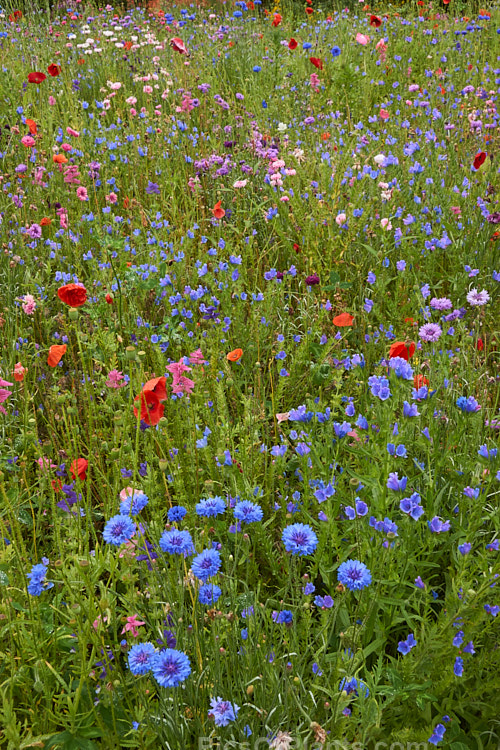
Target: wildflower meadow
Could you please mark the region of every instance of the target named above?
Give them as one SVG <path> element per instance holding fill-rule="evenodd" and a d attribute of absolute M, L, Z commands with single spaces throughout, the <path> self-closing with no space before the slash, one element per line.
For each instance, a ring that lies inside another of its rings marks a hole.
<path fill-rule="evenodd" d="M 0 746 L 9 750 L 261 748 L 303 748 L 497 750 L 500 745 L 500 452 L 500 233 L 499 170 L 500 9 L 451 0 L 386 5 L 320 6 L 316 0 L 263 6 L 259 0 L 143 7 L 95 6 L 77 1 L 50 7 L 4 6 L 0 18 Z"/>

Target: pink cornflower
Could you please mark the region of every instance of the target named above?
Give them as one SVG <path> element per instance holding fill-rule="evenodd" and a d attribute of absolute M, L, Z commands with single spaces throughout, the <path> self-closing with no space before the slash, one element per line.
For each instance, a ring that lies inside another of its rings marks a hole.
<path fill-rule="evenodd" d="M 368 44 L 370 40 L 370 37 L 358 32 L 354 40 L 363 46 L 364 46 Z"/>
<path fill-rule="evenodd" d="M 88 193 L 86 188 L 82 186 L 81 186 L 77 188 L 76 193 L 78 198 L 82 201 L 87 201 L 88 199 Z"/>
<path fill-rule="evenodd" d="M 125 386 L 127 382 L 121 382 L 124 378 L 123 372 L 113 369 L 108 374 L 108 378 L 105 384 L 110 388 L 117 389 Z"/>
<path fill-rule="evenodd" d="M 133 637 L 137 637 L 139 633 L 138 632 L 139 627 L 146 623 L 137 619 L 139 615 L 134 615 L 126 618 L 126 623 L 124 627 L 121 632 L 121 635 L 131 631 Z"/>
<path fill-rule="evenodd" d="M 49 96 L 48 101 L 49 106 L 55 106 L 56 102 L 56 100 L 53 96 Z"/>
<path fill-rule="evenodd" d="M 33 295 L 29 294 L 23 296 L 22 310 L 28 315 L 32 315 L 36 308 L 37 304 Z"/>
<path fill-rule="evenodd" d="M 319 88 L 318 88 L 320 81 L 319 77 L 316 73 L 312 73 L 310 76 L 310 84 L 313 89 L 316 93 L 319 92 Z"/>

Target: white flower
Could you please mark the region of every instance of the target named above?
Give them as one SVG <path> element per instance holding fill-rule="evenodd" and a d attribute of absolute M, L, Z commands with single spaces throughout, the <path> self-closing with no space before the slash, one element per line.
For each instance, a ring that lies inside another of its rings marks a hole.
<path fill-rule="evenodd" d="M 281 132 L 285 132 L 287 129 L 287 124 L 280 122 L 277 127 L 278 131 Z"/>
<path fill-rule="evenodd" d="M 379 154 L 374 157 L 374 159 L 375 163 L 380 166 L 382 166 L 384 163 L 386 159 L 385 155 L 383 154 Z"/>
<path fill-rule="evenodd" d="M 467 295 L 467 300 L 471 306 L 481 306 L 486 304 L 490 299 L 489 293 L 484 289 L 480 292 L 474 288 Z"/>

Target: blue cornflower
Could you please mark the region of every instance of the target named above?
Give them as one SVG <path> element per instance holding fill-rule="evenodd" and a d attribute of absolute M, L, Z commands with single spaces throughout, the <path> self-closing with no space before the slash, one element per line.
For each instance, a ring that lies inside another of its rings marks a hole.
<path fill-rule="evenodd" d="M 179 530 L 174 528 L 167 531 L 164 531 L 159 541 L 159 545 L 161 549 L 169 554 L 181 554 L 185 557 L 191 554 L 195 551 L 194 545 L 191 536 L 189 532 L 184 530 Z"/>
<path fill-rule="evenodd" d="M 233 511 L 236 519 L 248 524 L 261 521 L 263 517 L 263 512 L 261 507 L 257 504 L 247 501 L 241 501 L 236 504 Z"/>
<path fill-rule="evenodd" d="M 196 577 L 205 582 L 212 576 L 216 575 L 220 568 L 221 564 L 221 560 L 219 552 L 213 549 L 205 549 L 193 559 L 191 566 L 192 571 Z"/>
<path fill-rule="evenodd" d="M 402 654 L 405 655 L 409 653 L 411 649 L 417 645 L 417 642 L 412 633 L 410 633 L 405 641 L 399 641 L 397 650 Z"/>
<path fill-rule="evenodd" d="M 29 594 L 33 596 L 40 596 L 43 591 L 51 588 L 55 585 L 51 582 L 44 581 L 49 567 L 43 564 L 35 564 L 27 575 L 30 580 L 30 582 L 27 589 Z"/>
<path fill-rule="evenodd" d="M 318 539 L 312 528 L 308 525 L 298 523 L 285 527 L 282 533 L 282 540 L 286 550 L 292 554 L 303 555 L 308 555 L 314 553 L 318 544 Z"/>
<path fill-rule="evenodd" d="M 207 584 L 200 587 L 198 599 L 201 604 L 208 605 L 214 604 L 220 597 L 222 592 L 220 587 L 216 585 L 212 584 Z"/>
<path fill-rule="evenodd" d="M 339 56 L 341 54 L 341 50 L 338 46 L 334 46 L 330 51 L 333 57 Z"/>
<path fill-rule="evenodd" d="M 168 510 L 167 517 L 170 522 L 180 522 L 184 517 L 187 513 L 186 508 L 182 506 L 173 506 Z"/>
<path fill-rule="evenodd" d="M 223 498 L 219 496 L 216 496 L 212 498 L 203 499 L 196 504 L 196 512 L 198 516 L 207 517 L 216 516 L 225 512 L 226 508 L 226 504 Z"/>
<path fill-rule="evenodd" d="M 315 586 L 313 583 L 309 582 L 302 588 L 304 595 L 309 595 L 315 592 Z"/>
<path fill-rule="evenodd" d="M 273 611 L 272 615 L 272 619 L 275 623 L 280 624 L 286 624 L 287 626 L 291 626 L 293 621 L 293 613 L 289 610 L 282 610 L 281 612 Z"/>
<path fill-rule="evenodd" d="M 231 722 L 236 720 L 240 708 L 234 703 L 222 700 L 222 698 L 218 697 L 216 698 L 212 698 L 210 702 L 210 708 L 208 712 L 209 717 L 213 717 L 216 726 L 221 727 L 225 727 Z"/>
<path fill-rule="evenodd" d="M 130 515 L 134 516 L 138 515 L 143 508 L 148 504 L 148 497 L 141 492 L 134 492 L 132 496 L 128 496 L 120 503 L 120 514 L 125 515 Z"/>
<path fill-rule="evenodd" d="M 444 735 L 446 731 L 446 727 L 442 724 L 438 724 L 434 727 L 432 736 L 429 738 L 428 742 L 432 744 L 436 745 L 443 740 Z"/>
<path fill-rule="evenodd" d="M 128 666 L 133 675 L 143 675 L 151 670 L 154 657 L 156 652 L 153 644 L 149 642 L 133 645 L 128 653 Z"/>
<path fill-rule="evenodd" d="M 158 683 L 163 687 L 175 687 L 187 679 L 191 672 L 190 662 L 188 656 L 183 652 L 167 648 L 160 651 L 154 659 L 152 664 L 153 674 Z"/>
<path fill-rule="evenodd" d="M 136 531 L 136 525 L 130 518 L 128 515 L 119 514 L 108 520 L 103 531 L 103 538 L 107 543 L 119 546 L 130 539 Z"/>
<path fill-rule="evenodd" d="M 357 560 L 347 560 L 340 565 L 337 571 L 338 580 L 350 590 L 359 590 L 368 586 L 372 580 L 370 571 L 365 564 Z"/>

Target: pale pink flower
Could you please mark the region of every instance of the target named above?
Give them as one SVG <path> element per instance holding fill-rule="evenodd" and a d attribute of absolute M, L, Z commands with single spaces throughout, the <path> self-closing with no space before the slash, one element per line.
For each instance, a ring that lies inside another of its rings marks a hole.
<path fill-rule="evenodd" d="M 245 187 L 247 183 L 247 180 L 245 179 L 241 180 L 237 180 L 233 183 L 233 187 L 236 189 L 240 189 Z"/>
<path fill-rule="evenodd" d="M 380 118 L 384 120 L 388 119 L 390 117 L 390 113 L 386 110 L 385 109 L 381 109 L 379 115 L 380 113 Z"/>
<path fill-rule="evenodd" d="M 88 200 L 88 193 L 86 188 L 82 186 L 81 186 L 77 188 L 76 192 L 77 196 L 82 202 Z"/>
<path fill-rule="evenodd" d="M 74 137 L 79 137 L 80 133 L 77 131 L 68 126 L 66 129 L 67 134 Z"/>
<path fill-rule="evenodd" d="M 105 624 L 109 621 L 107 616 L 102 617 L 100 614 L 93 623 L 93 627 L 96 632 L 101 624 Z"/>
<path fill-rule="evenodd" d="M 183 358 L 182 358 L 177 362 L 172 363 L 166 367 L 167 371 L 170 372 L 173 376 L 174 381 L 179 380 L 183 373 L 193 369 L 185 364 Z"/>
<path fill-rule="evenodd" d="M 386 230 L 386 231 L 390 231 L 392 228 L 392 224 L 388 218 L 383 218 L 380 223 L 382 228 Z"/>
<path fill-rule="evenodd" d="M 197 350 L 189 354 L 189 360 L 190 364 L 204 364 L 206 361 L 202 352 L 199 348 Z"/>
<path fill-rule="evenodd" d="M 48 457 L 44 456 L 45 457 L 40 457 L 36 460 L 42 472 L 47 472 L 51 469 L 53 468 L 57 468 L 57 465 L 52 463 Z"/>
<path fill-rule="evenodd" d="M 56 100 L 53 96 L 49 96 L 48 101 L 49 106 L 55 106 L 56 102 Z"/>
<path fill-rule="evenodd" d="M 126 103 L 129 105 L 134 105 L 137 103 L 137 99 L 135 96 L 131 96 L 126 99 Z"/>
<path fill-rule="evenodd" d="M 358 32 L 356 36 L 355 41 L 364 46 L 368 44 L 370 40 L 370 37 Z"/>
<path fill-rule="evenodd" d="M 145 85 L 143 88 L 143 92 L 147 94 L 149 94 L 153 93 L 153 87 L 149 86 L 150 85 Z"/>
<path fill-rule="evenodd" d="M 287 412 L 283 413 L 278 413 L 275 415 L 277 420 L 278 424 L 280 424 L 285 421 L 288 421 L 290 414 L 290 412 Z"/>
<path fill-rule="evenodd" d="M 126 618 L 126 623 L 124 627 L 121 632 L 121 635 L 131 631 L 133 637 L 137 637 L 139 633 L 138 632 L 138 627 L 145 625 L 145 622 L 138 620 L 138 615 L 134 615 Z"/>
<path fill-rule="evenodd" d="M 338 226 L 342 226 L 347 220 L 347 217 L 345 213 L 342 213 L 338 214 L 335 220 Z"/>
<path fill-rule="evenodd" d="M 23 296 L 22 310 L 28 315 L 32 315 L 36 308 L 37 304 L 35 299 L 32 294 L 28 294 Z"/>
<path fill-rule="evenodd" d="M 122 83 L 120 82 L 108 82 L 109 88 L 114 91 L 120 90 L 122 85 Z"/>

